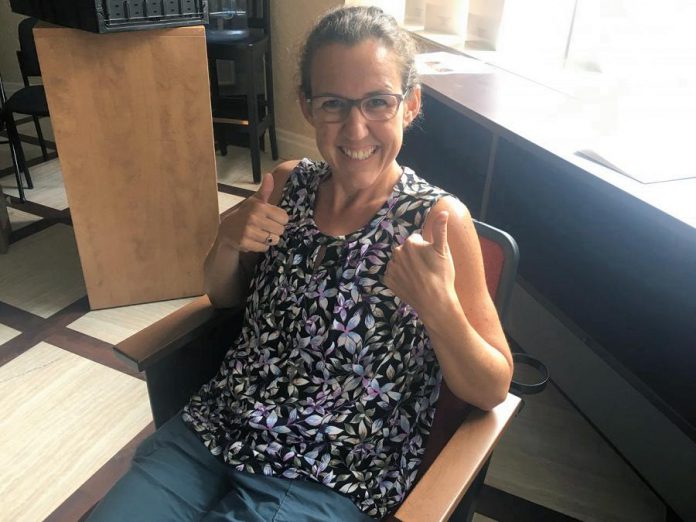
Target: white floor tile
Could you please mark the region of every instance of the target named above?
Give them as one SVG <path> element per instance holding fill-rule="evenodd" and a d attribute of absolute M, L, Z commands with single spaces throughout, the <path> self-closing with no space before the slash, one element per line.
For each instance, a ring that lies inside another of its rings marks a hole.
<path fill-rule="evenodd" d="M 41 343 L 0 368 L 0 468 L 2 475 L 0 482 L 0 519 L 10 521 L 40 521 L 46 517 L 118 451 L 151 422 L 146 384 L 142 381 L 46 343 Z"/>
<path fill-rule="evenodd" d="M 33 223 L 41 220 L 41 217 L 10 207 L 7 208 L 12 230 L 18 230 Z"/>
<path fill-rule="evenodd" d="M 0 345 L 1 345 L 9 341 L 15 337 L 21 334 L 21 332 L 3 324 L 0 324 Z"/>
<path fill-rule="evenodd" d="M 241 202 L 246 198 L 234 195 L 221 192 L 218 192 L 218 199 L 220 215 L 221 214 L 228 209 L 233 207 Z"/>
<path fill-rule="evenodd" d="M 68 325 L 68 328 L 112 344 L 118 343 L 162 318 L 184 306 L 196 298 L 181 299 L 98 310 L 90 312 Z"/>
<path fill-rule="evenodd" d="M 47 318 L 86 294 L 85 286 L 72 227 L 61 224 L 57 224 L 10 245 L 9 251 L 0 257 L 0 300 L 28 312 Z"/>
<path fill-rule="evenodd" d="M 30 174 L 35 188 L 25 190 L 25 195 L 28 201 L 36 203 L 59 210 L 63 210 L 68 208 L 68 204 L 61 171 L 60 164 L 58 159 L 53 159 L 30 168 Z M 5 194 L 17 197 L 19 196 L 17 189 L 16 181 L 14 176 L 7 176 L 0 179 Z"/>
<path fill-rule="evenodd" d="M 216 155 L 216 159 L 218 175 L 218 181 L 223 184 L 230 185 L 254 191 L 258 189 L 259 184 L 253 183 L 253 177 L 249 149 L 240 147 L 228 146 L 228 151 L 226 156 L 221 156 L 219 152 Z M 262 173 L 269 172 L 279 163 L 283 161 L 282 159 L 274 161 L 271 157 L 270 152 L 262 152 L 261 157 L 261 167 Z"/>

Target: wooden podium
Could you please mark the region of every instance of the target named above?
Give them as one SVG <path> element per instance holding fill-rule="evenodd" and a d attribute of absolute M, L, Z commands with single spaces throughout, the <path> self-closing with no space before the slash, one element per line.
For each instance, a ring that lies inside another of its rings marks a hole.
<path fill-rule="evenodd" d="M 204 257 L 215 236 L 219 217 L 205 34 L 202 26 L 99 35 L 45 24 L 37 27 L 34 32 L 48 103 L 89 300 L 94 309 L 198 295 L 202 293 Z"/>

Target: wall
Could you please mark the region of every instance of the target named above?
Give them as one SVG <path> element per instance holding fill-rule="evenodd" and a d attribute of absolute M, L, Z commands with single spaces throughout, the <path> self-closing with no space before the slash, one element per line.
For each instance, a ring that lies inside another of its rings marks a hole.
<path fill-rule="evenodd" d="M 297 95 L 298 78 L 296 73 L 298 49 L 304 37 L 316 18 L 327 9 L 345 3 L 338 0 L 306 0 L 302 2 L 277 1 L 271 3 L 273 45 L 274 87 L 276 106 L 276 124 L 281 157 L 289 159 L 304 156 L 318 157 L 314 140 L 314 129 L 305 121 L 299 107 Z"/>
<path fill-rule="evenodd" d="M 0 71 L 2 74 L 4 83 L 9 90 L 13 90 L 13 87 L 18 88 L 22 82 L 21 76 L 17 62 L 16 52 L 19 48 L 17 36 L 17 24 L 25 17 L 13 13 L 10 8 L 9 1 L 0 1 Z"/>

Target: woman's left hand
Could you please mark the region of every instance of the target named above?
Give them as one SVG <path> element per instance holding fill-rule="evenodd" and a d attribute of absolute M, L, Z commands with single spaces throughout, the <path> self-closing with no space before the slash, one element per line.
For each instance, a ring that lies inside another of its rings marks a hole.
<path fill-rule="evenodd" d="M 432 236 L 432 241 L 426 240 L 421 234 L 415 233 L 408 237 L 403 244 L 394 249 L 392 258 L 389 262 L 383 279 L 385 284 L 399 298 L 414 308 L 422 319 L 427 310 L 446 297 L 456 296 L 454 283 L 455 277 L 455 269 L 447 238 L 447 230 L 448 212 L 442 211 L 433 219 L 432 234 L 423 233 Z"/>

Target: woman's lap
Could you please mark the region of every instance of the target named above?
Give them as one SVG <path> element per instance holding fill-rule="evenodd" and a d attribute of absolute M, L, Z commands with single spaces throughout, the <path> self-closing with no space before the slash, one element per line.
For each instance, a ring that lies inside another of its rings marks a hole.
<path fill-rule="evenodd" d="M 150 522 L 165 521 L 204 520 L 208 522 L 231 521 L 332 521 L 368 520 L 349 499 L 316 482 L 299 480 L 292 480 L 238 472 L 211 455 L 195 434 L 190 432 L 178 414 L 142 443 L 136 452 L 130 469 L 97 506 L 89 518 L 89 522 L 145 521 Z"/>

